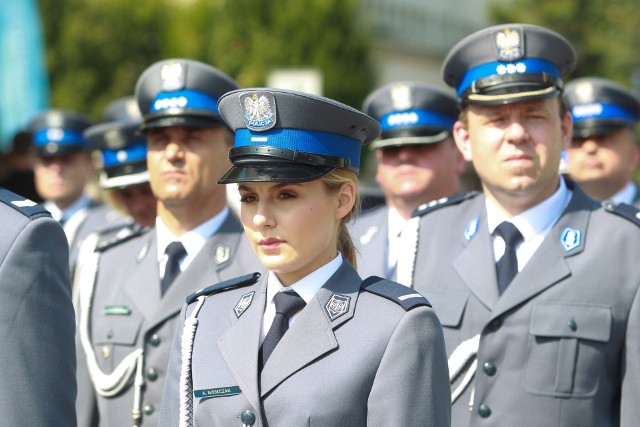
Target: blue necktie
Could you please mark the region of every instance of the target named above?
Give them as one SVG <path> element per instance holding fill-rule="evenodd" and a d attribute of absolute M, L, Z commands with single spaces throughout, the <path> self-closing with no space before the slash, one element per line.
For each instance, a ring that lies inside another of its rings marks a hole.
<path fill-rule="evenodd" d="M 505 221 L 498 226 L 495 231 L 498 235 L 502 237 L 505 243 L 505 254 L 500 258 L 496 264 L 496 268 L 499 292 L 501 294 L 504 292 L 515 276 L 518 271 L 518 264 L 515 247 L 524 239 L 520 232 L 512 223 Z"/>

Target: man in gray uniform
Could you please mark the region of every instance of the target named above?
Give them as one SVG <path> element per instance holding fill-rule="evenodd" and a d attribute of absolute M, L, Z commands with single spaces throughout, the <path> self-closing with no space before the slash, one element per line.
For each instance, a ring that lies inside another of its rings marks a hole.
<path fill-rule="evenodd" d="M 562 102 L 562 80 L 575 66 L 575 52 L 567 40 L 552 31 L 532 25 L 506 24 L 488 28 L 467 37 L 452 48 L 443 65 L 444 81 L 456 88 L 464 111 L 454 127 L 454 137 L 466 159 L 472 161 L 481 179 L 484 195 L 475 193 L 454 197 L 421 210 L 413 286 L 430 300 L 443 325 L 452 385 L 452 426 L 636 426 L 640 415 L 640 230 L 639 212 L 629 205 L 602 204 L 590 198 L 573 182 L 558 175 L 561 151 L 569 146 L 573 130 L 571 116 Z"/>
<path fill-rule="evenodd" d="M 609 80 L 589 77 L 575 80 L 568 84 L 565 91 L 565 97 L 574 121 L 573 141 L 568 152 L 568 173 L 590 196 L 598 200 L 612 200 L 617 203 L 622 202 L 640 207 L 640 187 L 631 179 L 640 161 L 640 148 L 635 141 L 635 127 L 640 117 L 640 99 L 629 90 Z"/>
<path fill-rule="evenodd" d="M 366 211 L 355 219 L 350 230 L 359 252 L 358 270 L 363 277 L 374 275 L 396 280 L 396 264 L 402 240 L 402 232 L 415 209 L 422 204 L 451 195 L 459 191 L 459 175 L 464 171 L 465 163 L 450 134 L 458 115 L 457 101 L 454 96 L 430 84 L 414 82 L 393 82 L 372 92 L 364 102 L 363 111 L 381 123 L 382 131 L 380 139 L 370 145 L 375 151 L 377 162 L 376 180 L 385 195 L 385 205 Z"/>
<path fill-rule="evenodd" d="M 2 389 L 0 396 L 0 424 L 7 426 L 29 425 L 34 426 L 74 426 L 76 422 L 74 404 L 76 393 L 75 373 L 76 365 L 74 340 L 75 326 L 69 277 L 67 241 L 61 227 L 46 210 L 33 202 L 0 187 L 0 307 L 0 382 Z"/>
<path fill-rule="evenodd" d="M 92 125 L 92 121 L 84 115 L 71 111 L 53 109 L 44 111 L 31 120 L 28 129 L 31 134 L 36 155 L 34 171 L 36 190 L 45 201 L 43 206 L 51 212 L 52 216 L 62 224 L 69 243 L 70 253 L 70 266 L 73 270 L 82 240 L 96 229 L 121 220 L 121 216 L 114 210 L 91 198 L 86 191 L 86 187 L 94 175 L 95 169 L 87 142 L 83 136 L 83 131 Z"/>
<path fill-rule="evenodd" d="M 154 230 L 137 230 L 112 242 L 105 242 L 98 249 L 94 269 L 83 266 L 79 333 L 97 395 L 100 426 L 144 425 L 156 426 L 166 369 L 177 317 L 187 295 L 212 283 L 263 269 L 242 231 L 241 224 L 225 204 L 225 188 L 216 182 L 230 166 L 227 154 L 233 142 L 232 134 L 219 116 L 216 106 L 217 98 L 238 87 L 231 78 L 209 65 L 185 59 L 163 60 L 152 65 L 141 75 L 136 86 L 136 99 L 145 119 L 140 129 L 147 134 L 147 163 L 152 189 L 158 200 L 158 216 Z"/>

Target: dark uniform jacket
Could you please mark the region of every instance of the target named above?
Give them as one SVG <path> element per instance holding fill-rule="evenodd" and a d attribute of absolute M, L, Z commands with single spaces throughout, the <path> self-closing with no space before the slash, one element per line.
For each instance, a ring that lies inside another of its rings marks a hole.
<path fill-rule="evenodd" d="M 75 371 L 76 363 L 74 339 L 75 325 L 70 286 L 67 240 L 61 227 L 44 208 L 0 187 L 0 293 L 0 400 L 0 426 L 75 426 L 76 420 L 74 404 L 76 393 Z"/>
<path fill-rule="evenodd" d="M 274 350 L 260 374 L 258 370 L 259 341 L 266 302 L 267 275 L 247 286 L 233 289 L 207 297 L 199 312 L 191 363 L 193 398 L 194 426 L 243 426 L 242 414 L 248 412 L 255 417 L 254 426 L 292 427 L 297 426 L 448 426 L 450 421 L 449 387 L 442 331 L 437 318 L 425 298 L 408 288 L 385 280 L 387 287 L 374 291 L 366 286 L 353 268 L 345 261 L 305 307 Z M 159 426 L 178 426 L 180 383 L 182 329 L 180 327 L 173 345 Z M 180 324 L 192 315 L 196 302 L 183 308 Z"/>
<path fill-rule="evenodd" d="M 414 278 L 415 289 L 428 296 L 443 325 L 448 356 L 462 343 L 478 335 L 477 368 L 474 379 L 453 405 L 452 426 L 574 426 L 578 427 L 635 426 L 640 418 L 640 259 L 640 218 L 635 210 L 627 205 L 626 218 L 614 212 L 620 211 L 609 203 L 602 205 L 589 197 L 570 181 L 566 183 L 573 192 L 570 203 L 532 257 L 501 296 L 498 291 L 492 241 L 487 228 L 485 198 L 481 195 L 429 211 L 420 219 L 419 242 Z M 452 385 L 452 391 L 458 386 L 459 377 Z"/>
<path fill-rule="evenodd" d="M 179 275 L 163 297 L 161 298 L 156 235 L 155 229 L 121 239 L 120 243 L 105 245 L 99 255 L 94 289 L 90 280 L 82 282 L 80 294 L 80 341 L 84 330 L 92 353 L 87 362 L 93 357 L 101 373 L 111 374 L 118 368 L 128 367 L 132 372 L 125 386 L 111 397 L 97 394 L 100 426 L 133 426 L 132 412 L 135 404 L 140 411 L 142 426 L 156 426 L 171 344 L 177 324 L 177 318 L 186 296 L 211 284 L 249 272 L 259 270 L 261 266 L 236 217 L 230 213 L 218 232 L 208 240 L 186 270 Z M 131 355 L 141 351 L 144 358 L 140 361 Z M 95 375 L 91 375 L 95 386 L 100 386 Z M 90 318 L 82 317 L 85 312 L 90 312 Z M 78 407 L 84 407 L 79 397 Z M 87 291 L 94 291 L 89 299 Z M 130 358 L 128 362 L 122 362 L 126 357 Z"/>

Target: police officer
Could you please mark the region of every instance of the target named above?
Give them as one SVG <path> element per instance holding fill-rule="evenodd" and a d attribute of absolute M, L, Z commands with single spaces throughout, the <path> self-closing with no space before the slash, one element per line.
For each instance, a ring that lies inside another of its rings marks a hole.
<path fill-rule="evenodd" d="M 115 211 L 89 196 L 86 191 L 87 185 L 94 176 L 95 169 L 87 142 L 83 136 L 83 131 L 93 124 L 89 118 L 77 112 L 53 109 L 44 111 L 32 119 L 28 127 L 32 137 L 36 155 L 34 171 L 36 190 L 45 201 L 43 206 L 52 213 L 53 218 L 62 223 L 68 240 L 70 249 L 70 265 L 73 269 L 82 241 L 92 232 L 99 228 L 120 220 L 121 216 Z"/>
<path fill-rule="evenodd" d="M 573 141 L 569 150 L 568 167 L 569 175 L 592 197 L 598 200 L 610 199 L 617 203 L 622 202 L 640 207 L 640 187 L 631 179 L 640 161 L 640 149 L 635 140 L 635 127 L 640 117 L 640 99 L 623 86 L 602 78 L 588 77 L 574 80 L 566 86 L 565 97 L 574 121 Z"/>
<path fill-rule="evenodd" d="M 454 96 L 430 84 L 414 82 L 394 82 L 377 89 L 365 99 L 363 111 L 381 123 L 382 129 L 381 137 L 370 145 L 376 150 L 377 168 L 375 178 L 384 194 L 386 204 L 366 211 L 356 218 L 351 230 L 360 255 L 358 262 L 359 272 L 364 276 L 376 275 L 396 280 L 396 263 L 401 244 L 401 234 L 413 211 L 422 204 L 451 195 L 459 191 L 459 175 L 464 171 L 465 163 L 450 134 L 458 114 L 457 101 Z"/>
<path fill-rule="evenodd" d="M 95 263 L 84 266 L 80 303 L 80 337 L 97 396 L 100 426 L 156 425 L 171 343 L 175 331 L 177 318 L 186 295 L 211 284 L 261 268 L 242 231 L 241 225 L 225 204 L 225 188 L 216 182 L 230 166 L 227 155 L 232 142 L 232 134 L 219 116 L 216 103 L 221 94 L 238 87 L 231 78 L 209 65 L 186 59 L 170 59 L 155 63 L 144 71 L 136 84 L 136 98 L 144 119 L 140 129 L 147 135 L 147 165 L 152 189 L 158 200 L 155 229 L 138 230 L 99 247 L 95 255 Z"/>
<path fill-rule="evenodd" d="M 125 216 L 140 225 L 150 227 L 154 226 L 156 215 L 156 201 L 150 187 L 146 162 L 147 149 L 145 136 L 137 131 L 142 121 L 135 99 L 131 97 L 126 97 L 115 101 L 108 106 L 106 115 L 107 119 L 114 118 L 104 123 L 92 126 L 85 130 L 84 135 L 93 149 L 100 150 L 102 159 L 99 185 L 106 193 L 106 200 Z"/>
<path fill-rule="evenodd" d="M 314 423 L 324 426 L 449 426 L 448 385 L 442 330 L 427 300 L 414 290 L 374 276 L 363 281 L 355 269 L 355 251 L 345 224 L 357 207 L 357 181 L 361 144 L 370 142 L 381 132 L 378 123 L 359 111 L 329 99 L 283 89 L 247 89 L 227 93 L 218 103 L 221 115 L 236 133 L 235 146 L 229 153 L 234 165 L 219 182 L 239 182 L 242 221 L 251 244 L 268 272 L 263 277 L 255 273 L 214 285 L 189 297 L 180 318 L 185 329 L 179 329 L 173 345 L 161 415 L 160 426 L 208 426 L 299 426 Z"/>
<path fill-rule="evenodd" d="M 559 34 L 534 25 L 505 24 L 484 29 L 465 38 L 453 47 L 442 65 L 445 82 L 456 88 L 463 109 L 459 120 L 454 126 L 454 138 L 466 159 L 472 161 L 482 183 L 484 195 L 473 193 L 451 198 L 435 206 L 424 207 L 420 212 L 417 255 L 414 259 L 414 288 L 430 298 L 444 328 L 452 386 L 452 426 L 632 426 L 640 417 L 640 360 L 637 356 L 640 339 L 640 215 L 629 205 L 602 204 L 588 197 L 574 182 L 558 175 L 561 152 L 569 146 L 573 129 L 571 116 L 562 102 L 563 79 L 574 67 L 576 58 L 571 44 Z"/>
<path fill-rule="evenodd" d="M 142 120 L 135 97 L 126 97 L 115 100 L 108 105 L 105 114 L 105 122 L 87 128 L 83 134 L 91 148 L 99 152 L 102 158 L 99 183 L 107 202 L 123 215 L 122 221 L 103 226 L 84 239 L 77 258 L 77 273 L 73 279 L 73 301 L 77 308 L 79 290 L 82 286 L 80 274 L 85 263 L 95 263 L 95 248 L 106 242 L 134 233 L 141 226 L 152 227 L 155 223 L 157 202 L 150 188 L 146 163 L 146 138 L 137 132 Z M 96 401 L 84 353 L 78 340 L 78 356 L 77 379 L 78 385 L 77 412 L 78 424 L 82 426 L 92 426 L 98 423 Z M 88 278 L 89 284 L 93 283 L 94 278 Z"/>
<path fill-rule="evenodd" d="M 3 389 L 0 393 L 1 425 L 76 426 L 74 406 L 76 392 L 75 373 L 76 365 L 74 340 L 75 330 L 74 313 L 71 301 L 67 242 L 63 230 L 45 209 L 33 202 L 0 187 L 0 306 L 0 383 Z"/>

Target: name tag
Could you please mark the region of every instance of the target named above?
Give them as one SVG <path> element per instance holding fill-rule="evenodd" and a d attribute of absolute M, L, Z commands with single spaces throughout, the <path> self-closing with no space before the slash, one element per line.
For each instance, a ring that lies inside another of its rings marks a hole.
<path fill-rule="evenodd" d="M 131 311 L 129 307 L 125 306 L 106 306 L 104 307 L 103 308 L 103 314 L 108 315 L 127 315 L 131 314 Z"/>
<path fill-rule="evenodd" d="M 194 392 L 194 398 L 211 398 L 229 396 L 240 394 L 242 392 L 238 386 L 229 386 L 227 387 L 222 387 L 206 389 L 196 390 Z"/>

